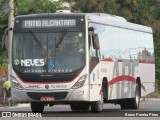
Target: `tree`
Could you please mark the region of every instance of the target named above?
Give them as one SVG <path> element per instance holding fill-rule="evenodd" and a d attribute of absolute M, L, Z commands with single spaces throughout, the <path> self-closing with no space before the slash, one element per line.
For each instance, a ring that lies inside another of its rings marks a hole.
<path fill-rule="evenodd" d="M 87 12 L 89 13 L 98 12 L 104 12 L 104 8 L 105 0 L 80 0 L 78 1 L 71 1 L 69 2 L 74 2 L 75 4 L 71 7 L 72 11 L 84 12 L 88 13 Z M 66 1 L 64 0 L 63 0 L 61 1 Z"/>
<path fill-rule="evenodd" d="M 24 14 L 22 15 L 27 14 L 32 14 L 47 13 L 53 13 L 58 9 L 63 9 L 62 3 L 60 2 L 52 2 L 49 0 L 45 0 L 45 3 L 44 0 L 31 0 L 33 1 L 25 0 L 21 1 L 23 0 L 16 0 L 16 14 L 19 15 Z"/>
<path fill-rule="evenodd" d="M 3 50 L 2 49 L 2 41 L 1 38 L 2 40 L 2 36 L 4 33 L 4 29 L 6 28 L 7 24 L 7 14 L 3 12 L 5 11 L 1 10 L 0 11 L 0 65 L 2 65 L 2 64 L 7 58 L 7 52 Z M 0 7 L 2 8 L 3 5 L 7 3 L 7 1 L 5 0 L 0 0 Z"/>
<path fill-rule="evenodd" d="M 110 0 L 108 1 L 109 0 L 105 1 L 104 6 L 104 12 L 111 14 L 112 14 L 116 15 L 118 12 L 120 8 L 120 5 L 116 3 L 116 0 Z"/>

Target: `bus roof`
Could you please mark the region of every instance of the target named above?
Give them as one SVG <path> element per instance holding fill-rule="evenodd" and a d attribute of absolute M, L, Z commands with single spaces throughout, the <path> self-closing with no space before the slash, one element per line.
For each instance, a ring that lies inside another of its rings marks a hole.
<path fill-rule="evenodd" d="M 116 16 L 104 13 L 46 13 L 44 14 L 34 14 L 24 15 L 16 16 L 15 19 L 20 18 L 27 18 L 29 19 L 34 17 L 35 18 L 45 17 L 58 16 L 67 16 L 65 17 L 74 16 L 87 16 L 85 17 L 89 20 L 88 21 L 97 23 L 104 24 L 111 26 L 119 27 L 122 28 L 129 29 L 137 31 L 147 32 L 148 33 L 152 33 L 152 28 L 147 26 L 137 24 L 129 22 L 124 18 L 119 16 Z"/>
<path fill-rule="evenodd" d="M 152 30 L 152 28 L 147 26 L 142 25 L 129 22 L 127 22 L 127 20 L 125 18 L 117 16 L 110 15 L 101 13 L 97 14 L 89 14 L 88 17 L 89 15 L 89 20 L 93 22 L 95 22 L 108 25 L 111 26 L 119 27 L 121 28 L 130 29 L 132 30 L 145 32 L 149 33 L 153 33 Z M 101 19 L 99 19 L 99 17 L 100 15 Z"/>

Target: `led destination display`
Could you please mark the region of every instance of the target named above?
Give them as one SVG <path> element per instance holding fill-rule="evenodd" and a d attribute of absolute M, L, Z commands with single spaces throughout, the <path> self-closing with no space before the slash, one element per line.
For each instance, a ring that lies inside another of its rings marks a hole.
<path fill-rule="evenodd" d="M 24 20 L 22 24 L 23 28 L 38 28 L 36 27 L 40 28 L 43 27 L 44 29 L 44 27 L 48 28 L 53 27 L 75 27 L 76 25 L 76 20 L 74 19 L 47 19 L 43 20 Z"/>

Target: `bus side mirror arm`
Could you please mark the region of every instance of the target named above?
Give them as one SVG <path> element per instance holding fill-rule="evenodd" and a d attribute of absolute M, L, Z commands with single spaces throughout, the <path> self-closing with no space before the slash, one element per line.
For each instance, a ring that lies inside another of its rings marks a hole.
<path fill-rule="evenodd" d="M 7 28 L 4 30 L 4 34 L 7 35 L 9 31 L 12 31 L 12 28 Z"/>

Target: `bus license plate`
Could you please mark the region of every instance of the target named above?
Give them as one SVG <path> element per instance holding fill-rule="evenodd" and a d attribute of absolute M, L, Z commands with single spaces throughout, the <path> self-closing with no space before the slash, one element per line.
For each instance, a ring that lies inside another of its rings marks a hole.
<path fill-rule="evenodd" d="M 52 96 L 42 96 L 40 100 L 43 101 L 54 101 L 56 99 Z"/>

